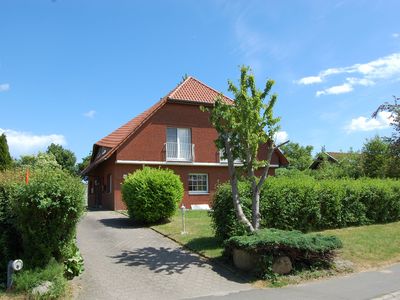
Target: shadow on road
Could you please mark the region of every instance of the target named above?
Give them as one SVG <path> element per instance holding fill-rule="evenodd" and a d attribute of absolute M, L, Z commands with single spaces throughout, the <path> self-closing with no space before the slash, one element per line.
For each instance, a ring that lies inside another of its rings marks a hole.
<path fill-rule="evenodd" d="M 221 276 L 231 281 L 242 283 L 249 282 L 247 280 L 238 276 L 229 270 L 213 263 L 210 263 L 200 258 L 196 255 L 194 255 L 185 251 L 180 248 L 176 249 L 162 247 L 158 248 L 152 247 L 146 247 L 141 249 L 131 250 L 125 250 L 119 255 L 111 257 L 119 264 L 124 264 L 127 266 L 144 266 L 156 273 L 164 273 L 168 275 L 176 273 L 182 274 L 187 268 L 208 268 L 219 274 Z"/>
<path fill-rule="evenodd" d="M 106 218 L 97 220 L 105 226 L 109 227 L 122 229 L 125 228 L 138 228 L 138 225 L 134 224 L 129 218 L 121 216 L 122 217 L 110 218 Z"/>

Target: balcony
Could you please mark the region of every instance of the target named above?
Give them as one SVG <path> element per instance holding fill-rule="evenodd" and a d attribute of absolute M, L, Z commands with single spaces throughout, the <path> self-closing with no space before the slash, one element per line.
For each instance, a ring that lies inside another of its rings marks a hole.
<path fill-rule="evenodd" d="M 196 145 L 189 143 L 185 143 L 167 142 L 166 144 L 165 142 L 166 150 L 166 161 L 190 161 L 188 162 L 194 161 L 194 146 Z"/>

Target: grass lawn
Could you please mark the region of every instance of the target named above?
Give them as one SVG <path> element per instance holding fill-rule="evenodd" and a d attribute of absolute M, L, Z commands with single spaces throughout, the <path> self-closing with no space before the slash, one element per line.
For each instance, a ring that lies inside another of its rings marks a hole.
<path fill-rule="evenodd" d="M 186 230 L 187 234 L 181 234 L 182 230 L 182 222 L 181 211 L 178 211 L 172 218 L 170 223 L 152 226 L 152 228 L 185 246 L 192 250 L 210 258 L 217 258 L 221 256 L 223 249 L 221 244 L 215 239 L 211 225 L 211 219 L 209 216 L 207 211 L 186 211 L 185 216 L 186 222 Z"/>
<path fill-rule="evenodd" d="M 341 259 L 348 260 L 354 263 L 356 270 L 382 266 L 396 262 L 400 262 L 400 222 L 396 222 L 382 225 L 374 225 L 333 230 L 327 230 L 320 233 L 325 234 L 333 234 L 339 237 L 345 246 L 338 252 Z M 151 227 L 165 235 L 175 240 L 181 244 L 197 252 L 210 258 L 220 258 L 223 249 L 222 246 L 214 237 L 211 225 L 211 220 L 206 211 L 186 211 L 186 228 L 187 234 L 181 235 L 182 224 L 180 211 L 175 214 L 170 223 L 153 226 Z"/>

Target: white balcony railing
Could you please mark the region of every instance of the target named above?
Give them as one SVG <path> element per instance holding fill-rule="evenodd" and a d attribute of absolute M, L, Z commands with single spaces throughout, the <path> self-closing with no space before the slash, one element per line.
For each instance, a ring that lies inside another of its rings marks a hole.
<path fill-rule="evenodd" d="M 169 161 L 193 161 L 194 159 L 194 144 L 188 143 L 184 143 L 168 142 L 164 145 L 166 145 L 166 160 Z"/>

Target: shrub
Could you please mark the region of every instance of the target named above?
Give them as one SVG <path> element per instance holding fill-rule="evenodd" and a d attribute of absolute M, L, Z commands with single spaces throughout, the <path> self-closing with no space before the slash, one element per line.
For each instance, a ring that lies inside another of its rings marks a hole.
<path fill-rule="evenodd" d="M 47 264 L 53 256 L 59 263 L 64 259 L 62 252 L 65 247 L 71 243 L 75 236 L 76 225 L 83 212 L 84 205 L 83 203 L 84 189 L 79 179 L 70 175 L 59 169 L 37 169 L 31 175 L 29 184 L 20 186 L 17 197 L 19 201 L 15 201 L 14 205 L 18 227 L 22 237 L 25 260 L 30 267 L 40 267 Z"/>
<path fill-rule="evenodd" d="M 63 265 L 59 263 L 52 259 L 45 268 L 37 268 L 29 270 L 23 270 L 19 272 L 14 275 L 14 282 L 13 284 L 15 292 L 20 293 L 26 293 L 30 295 L 29 299 L 58 299 L 65 294 L 66 280 L 63 275 Z M 39 285 L 46 281 L 52 282 L 52 285 L 48 293 L 41 297 L 32 294 L 32 290 Z"/>
<path fill-rule="evenodd" d="M 228 239 L 225 244 L 227 252 L 231 252 L 232 248 L 242 249 L 250 253 L 256 254 L 260 256 L 259 264 L 260 270 L 263 276 L 271 270 L 273 258 L 284 256 L 288 256 L 291 260 L 295 267 L 304 265 L 311 266 L 317 264 L 329 264 L 332 260 L 334 256 L 334 250 L 343 247 L 341 242 L 336 236 L 325 236 L 313 233 L 308 234 L 304 234 L 299 231 L 286 231 L 275 229 L 262 229 L 252 234 L 241 236 L 235 236 Z"/>
<path fill-rule="evenodd" d="M 166 169 L 158 169 L 146 167 L 129 175 L 125 180 L 122 186 L 122 193 L 123 199 L 128 209 L 128 214 L 134 221 L 142 223 L 155 223 L 170 218 L 175 212 L 179 203 L 182 199 L 183 195 L 183 185 L 179 176 L 173 173 L 173 171 Z"/>
<path fill-rule="evenodd" d="M 84 262 L 83 258 L 80 253 L 79 249 L 76 244 L 76 240 L 72 240 L 69 245 L 68 244 L 62 252 L 62 256 L 64 257 L 63 265 L 64 263 L 64 275 L 67 279 L 71 279 L 82 274 L 84 270 Z"/>
<path fill-rule="evenodd" d="M 212 225 L 217 238 L 222 241 L 232 236 L 244 235 L 247 231 L 245 225 L 238 223 L 232 201 L 231 186 L 228 184 L 222 184 L 218 186 L 214 195 L 214 199 L 210 213 L 210 216 L 212 220 Z M 251 193 L 250 184 L 247 182 L 239 182 L 238 185 L 239 194 L 241 198 L 244 213 L 249 220 L 251 216 Z"/>
<path fill-rule="evenodd" d="M 7 264 L 9 260 L 18 258 L 21 251 L 21 238 L 16 227 L 15 213 L 12 208 L 12 204 L 15 200 L 15 196 L 17 188 L 17 183 L 16 172 L 0 172 L 0 282 L 4 282 L 6 278 L 6 272 Z"/>
<path fill-rule="evenodd" d="M 395 180 L 365 179 L 316 180 L 310 177 L 292 178 L 282 177 L 278 178 L 269 178 L 263 186 L 260 198 L 261 228 L 275 228 L 286 230 L 298 230 L 306 232 L 310 231 L 389 222 L 400 220 L 400 182 Z M 216 236 L 220 238 L 225 239 L 234 235 L 239 235 L 245 232 L 243 226 L 236 220 L 229 183 L 219 186 L 214 196 L 213 207 L 211 214 Z M 249 216 L 251 211 L 250 188 L 249 184 L 241 183 L 241 192 L 244 212 Z"/>

